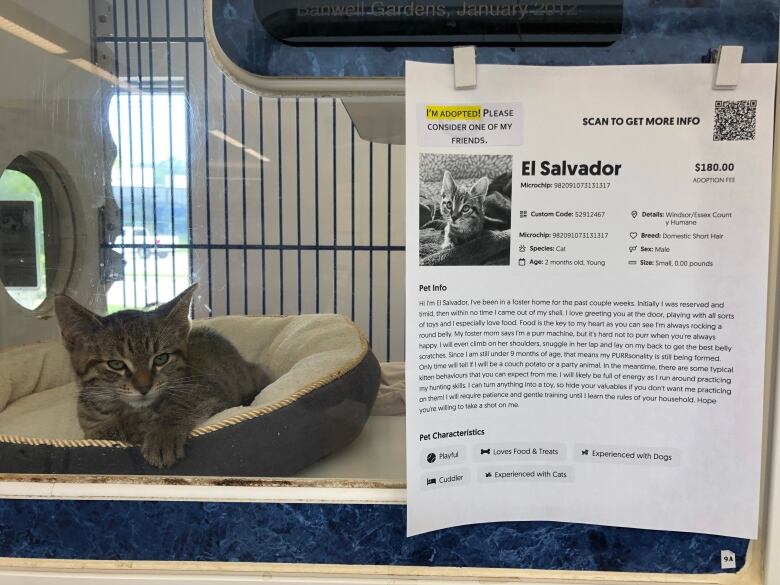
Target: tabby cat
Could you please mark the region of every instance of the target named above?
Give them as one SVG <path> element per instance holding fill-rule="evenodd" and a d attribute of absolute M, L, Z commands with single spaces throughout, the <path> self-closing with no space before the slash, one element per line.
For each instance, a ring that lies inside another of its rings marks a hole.
<path fill-rule="evenodd" d="M 63 338 L 79 383 L 78 418 L 87 438 L 116 440 L 139 444 L 144 457 L 149 464 L 161 468 L 169 467 L 184 456 L 184 447 L 191 430 L 214 414 L 231 407 L 249 404 L 268 381 L 259 367 L 245 361 L 229 341 L 217 333 L 206 328 L 190 329 L 190 303 L 197 284 L 193 285 L 171 301 L 151 311 L 125 310 L 103 317 L 91 312 L 67 296 L 60 295 L 55 298 L 55 307 Z"/>
<path fill-rule="evenodd" d="M 485 216 L 484 203 L 490 182 L 487 177 L 483 177 L 478 180 L 468 189 L 461 185 L 456 185 L 449 171 L 445 171 L 442 184 L 440 210 L 445 222 L 442 245 L 443 249 L 458 245 L 473 238 L 482 232 L 485 224 Z"/>

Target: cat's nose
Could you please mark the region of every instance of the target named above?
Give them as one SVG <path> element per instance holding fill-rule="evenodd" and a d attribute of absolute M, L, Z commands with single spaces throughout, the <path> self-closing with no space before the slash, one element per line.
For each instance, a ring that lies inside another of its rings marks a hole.
<path fill-rule="evenodd" d="M 151 385 L 146 385 L 142 386 L 137 384 L 134 384 L 134 388 L 142 395 L 146 395 L 150 390 L 151 389 Z"/>
<path fill-rule="evenodd" d="M 137 371 L 134 376 L 132 382 L 134 387 L 137 391 L 143 395 L 146 395 L 150 391 L 152 384 L 152 380 L 151 373 L 147 371 Z"/>

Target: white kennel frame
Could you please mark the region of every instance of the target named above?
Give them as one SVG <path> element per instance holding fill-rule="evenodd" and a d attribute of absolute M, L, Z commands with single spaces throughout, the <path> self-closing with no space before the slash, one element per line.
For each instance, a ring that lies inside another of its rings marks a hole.
<path fill-rule="evenodd" d="M 548 584 L 564 583 L 705 584 L 780 584 L 780 444 L 774 431 L 775 421 L 780 415 L 780 403 L 773 398 L 777 391 L 778 334 L 778 277 L 780 270 L 780 148 L 774 152 L 769 273 L 768 316 L 766 349 L 764 466 L 760 539 L 751 544 L 745 568 L 737 574 L 711 575 L 689 575 L 522 570 L 518 569 L 476 569 L 247 563 L 87 561 L 43 560 L 0 558 L 0 583 L 12 585 L 45 585 L 63 583 L 113 584 L 118 580 L 129 583 L 146 583 L 157 581 L 173 584 L 205 583 L 214 584 L 264 581 L 289 585 L 346 583 L 358 585 L 424 582 L 433 585 L 456 582 L 479 583 L 486 581 Z M 276 479 L 220 487 L 218 497 L 207 480 L 194 480 L 188 485 L 162 485 L 142 482 L 137 478 L 78 477 L 66 478 L 48 478 L 17 476 L 0 476 L 0 498 L 91 499 L 248 502 L 344 503 L 366 504 L 405 502 L 405 492 L 401 485 L 343 481 L 311 480 L 293 480 L 288 487 L 275 487 Z M 364 93 L 378 95 L 398 94 L 399 81 L 368 80 L 369 84 L 377 83 L 373 92 L 367 86 Z M 776 98 L 775 139 L 780 142 L 780 99 Z M 297 86 L 290 90 L 300 95 L 307 93 Z M 316 87 L 310 93 L 324 92 L 324 87 Z"/>

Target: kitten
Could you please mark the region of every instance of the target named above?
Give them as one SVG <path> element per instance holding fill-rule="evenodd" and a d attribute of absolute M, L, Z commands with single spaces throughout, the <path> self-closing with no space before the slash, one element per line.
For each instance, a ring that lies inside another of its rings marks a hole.
<path fill-rule="evenodd" d="M 440 210 L 445 223 L 441 248 L 445 249 L 465 242 L 473 238 L 482 232 L 485 223 L 484 204 L 489 184 L 488 177 L 482 177 L 469 188 L 456 185 L 449 172 L 445 170 L 442 184 Z"/>
<path fill-rule="evenodd" d="M 55 298 L 55 308 L 64 341 L 80 386 L 78 401 L 79 421 L 87 438 L 116 440 L 139 444 L 146 462 L 156 467 L 169 467 L 184 456 L 184 446 L 191 431 L 214 414 L 231 407 L 249 404 L 268 381 L 259 367 L 245 361 L 229 341 L 214 331 L 203 328 L 192 330 L 189 316 L 191 300 L 197 285 L 193 285 L 171 301 L 152 311 L 125 310 L 103 317 L 91 312 L 67 296 L 59 295 Z"/>

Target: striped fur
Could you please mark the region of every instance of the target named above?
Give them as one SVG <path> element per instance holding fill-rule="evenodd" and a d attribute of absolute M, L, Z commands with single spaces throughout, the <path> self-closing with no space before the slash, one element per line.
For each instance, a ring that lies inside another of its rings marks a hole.
<path fill-rule="evenodd" d="M 63 294 L 55 298 L 55 306 L 63 338 L 79 383 L 78 417 L 87 439 L 116 440 L 139 444 L 146 461 L 157 467 L 169 467 L 184 456 L 184 446 L 191 430 L 216 413 L 231 407 L 249 404 L 267 382 L 260 368 L 245 361 L 231 343 L 216 332 L 203 328 L 192 331 L 189 316 L 191 299 L 197 285 L 193 285 L 173 300 L 152 311 L 125 310 L 105 317 L 98 316 Z"/>
<path fill-rule="evenodd" d="M 489 181 L 487 177 L 483 177 L 476 181 L 471 187 L 467 188 L 461 185 L 456 185 L 449 171 L 445 171 L 442 184 L 440 210 L 445 223 L 443 238 L 442 249 L 449 248 L 470 240 L 482 232 L 485 222 L 484 203 L 487 192 Z"/>

